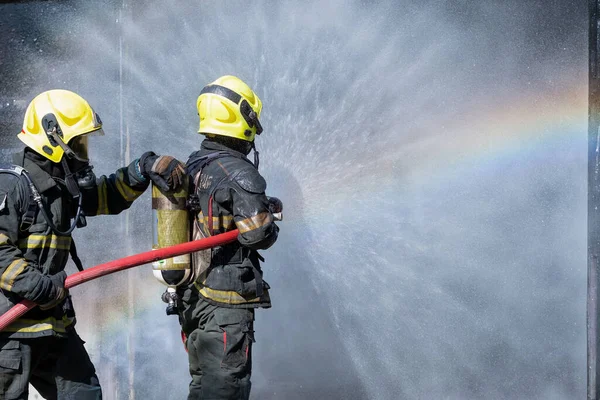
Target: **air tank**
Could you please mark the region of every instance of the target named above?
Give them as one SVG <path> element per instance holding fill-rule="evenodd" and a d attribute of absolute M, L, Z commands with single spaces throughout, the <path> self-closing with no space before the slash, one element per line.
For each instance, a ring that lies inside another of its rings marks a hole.
<path fill-rule="evenodd" d="M 188 183 L 187 178 L 179 191 L 166 193 L 153 184 L 152 189 L 153 236 L 153 250 L 188 242 L 191 235 L 189 214 L 186 205 L 188 194 Z M 154 276 L 162 283 L 172 288 L 188 281 L 191 275 L 191 262 L 190 253 L 172 258 L 158 261 L 152 264 Z"/>

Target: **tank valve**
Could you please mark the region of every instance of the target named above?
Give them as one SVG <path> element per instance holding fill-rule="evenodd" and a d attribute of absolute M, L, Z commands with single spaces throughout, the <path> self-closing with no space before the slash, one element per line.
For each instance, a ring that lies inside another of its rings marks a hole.
<path fill-rule="evenodd" d="M 167 303 L 166 312 L 167 315 L 179 315 L 178 303 L 179 297 L 174 288 L 170 287 L 160 296 L 163 302 Z"/>

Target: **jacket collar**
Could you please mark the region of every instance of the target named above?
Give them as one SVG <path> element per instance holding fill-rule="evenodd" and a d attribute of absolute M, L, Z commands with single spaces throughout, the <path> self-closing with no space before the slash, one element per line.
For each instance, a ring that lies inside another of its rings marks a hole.
<path fill-rule="evenodd" d="M 201 150 L 200 150 L 202 154 L 210 153 L 218 151 L 225 151 L 239 158 L 246 159 L 247 161 L 247 157 L 242 153 L 234 150 L 220 143 L 209 140 L 204 140 L 201 144 Z"/>
<path fill-rule="evenodd" d="M 15 165 L 22 166 L 28 173 L 37 190 L 41 193 L 57 185 L 57 184 L 48 173 L 41 169 L 34 161 L 29 159 L 25 157 L 25 152 L 24 150 L 17 153 L 13 155 L 13 162 Z"/>

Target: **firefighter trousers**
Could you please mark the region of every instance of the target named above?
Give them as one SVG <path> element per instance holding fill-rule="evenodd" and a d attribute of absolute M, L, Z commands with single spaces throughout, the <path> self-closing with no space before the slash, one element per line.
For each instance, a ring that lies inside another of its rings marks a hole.
<path fill-rule="evenodd" d="M 199 298 L 194 311 L 194 321 L 195 329 L 188 333 L 186 343 L 189 359 L 189 369 L 192 380 L 190 384 L 188 400 L 248 400 L 251 386 L 250 378 L 251 374 L 251 346 L 254 339 L 253 332 L 254 310 L 241 308 L 236 309 L 220 307 L 212 305 Z"/>
<path fill-rule="evenodd" d="M 45 399 L 68 400 L 100 400 L 102 396 L 101 388 L 92 363 L 82 341 L 75 331 L 71 330 L 66 338 L 61 338 L 52 336 L 28 339 L 0 339 L 0 398 L 8 400 L 20 400 L 28 398 L 29 382 Z"/>

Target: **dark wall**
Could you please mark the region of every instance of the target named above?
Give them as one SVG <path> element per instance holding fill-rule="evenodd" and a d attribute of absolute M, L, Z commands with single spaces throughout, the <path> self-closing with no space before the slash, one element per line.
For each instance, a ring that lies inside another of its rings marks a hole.
<path fill-rule="evenodd" d="M 66 0 L 58 1 L 40 1 L 0 2 L 0 157 L 5 158 L 7 154 L 21 147 L 16 135 L 21 129 L 24 113 L 28 103 L 38 94 L 46 90 L 60 88 L 73 90 L 78 92 L 91 102 L 97 97 L 86 92 L 85 83 L 79 79 L 84 72 L 78 69 L 76 63 L 78 53 L 82 50 L 77 38 L 86 33 L 88 28 L 84 13 L 81 12 L 82 4 L 75 1 Z M 98 19 L 106 19 L 112 22 L 112 29 L 117 29 L 116 17 L 118 12 L 117 1 L 106 0 L 95 2 L 91 5 L 86 5 L 86 10 L 96 7 Z M 118 35 L 114 35 L 112 46 L 118 47 Z M 112 64 L 112 74 L 118 74 L 118 65 Z M 116 96 L 108 87 L 105 95 Z M 93 42 L 86 46 L 94 46 Z"/>

